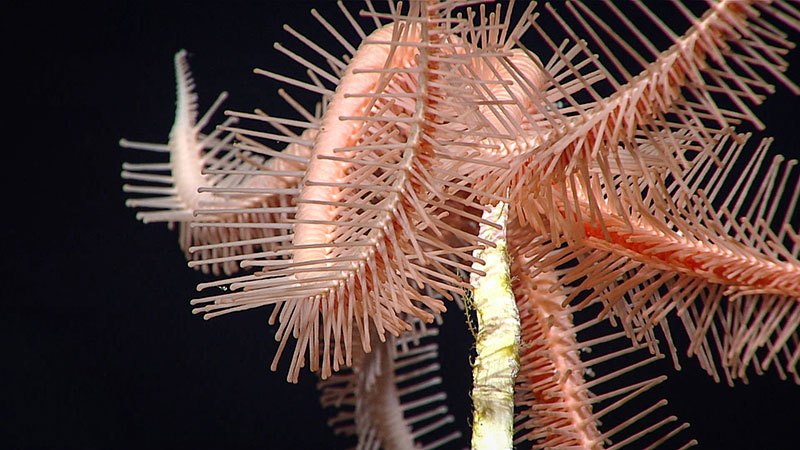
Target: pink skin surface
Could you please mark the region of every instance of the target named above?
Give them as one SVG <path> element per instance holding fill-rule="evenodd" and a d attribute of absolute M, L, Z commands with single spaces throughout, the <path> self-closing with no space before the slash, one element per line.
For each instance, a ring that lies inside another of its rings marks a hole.
<path fill-rule="evenodd" d="M 385 44 L 367 44 L 359 48 L 337 88 L 316 139 L 304 181 L 296 216 L 298 223 L 295 227 L 294 246 L 330 243 L 335 226 L 331 224 L 307 223 L 311 221 L 336 221 L 336 206 L 307 203 L 301 200 L 339 201 L 340 188 L 333 186 L 321 186 L 314 183 L 345 183 L 351 163 L 323 159 L 319 157 L 334 156 L 334 149 L 357 145 L 357 133 L 364 121 L 339 119 L 343 116 L 365 115 L 370 99 L 356 96 L 346 98 L 344 94 L 366 94 L 374 92 L 381 77 L 380 73 L 364 73 L 360 71 L 385 68 L 392 46 Z M 538 88 L 544 83 L 538 68 L 532 64 L 528 56 L 516 49 L 511 59 Z M 415 64 L 416 51 L 408 47 L 400 47 L 395 50 L 388 68 L 409 67 Z M 325 259 L 331 248 L 318 247 L 307 249 L 295 249 L 294 258 L 295 263 Z M 366 41 L 391 41 L 394 28 L 393 23 L 376 30 Z M 496 99 L 507 100 L 511 97 L 503 88 L 496 88 Z M 511 90 L 517 100 L 527 98 L 513 84 Z M 503 67 L 496 67 L 497 72 L 504 78 L 511 78 Z M 336 157 L 351 158 L 354 152 L 337 152 Z M 522 114 L 512 114 L 519 123 L 524 121 Z M 497 119 L 489 118 L 493 125 Z"/>
<path fill-rule="evenodd" d="M 339 120 L 343 116 L 353 116 L 364 115 L 370 99 L 362 97 L 345 97 L 345 94 L 364 94 L 374 92 L 382 74 L 376 73 L 354 73 L 354 69 L 364 70 L 384 68 L 392 46 L 384 44 L 365 44 L 359 48 L 337 88 L 321 126 L 320 132 L 316 139 L 300 195 L 300 200 L 316 200 L 335 201 L 339 199 L 340 188 L 332 186 L 319 186 L 312 183 L 345 183 L 350 164 L 344 162 L 320 159 L 325 156 L 334 156 L 334 149 L 356 145 L 357 138 L 356 134 L 364 122 L 356 120 Z M 294 246 L 330 243 L 335 226 L 330 224 L 306 223 L 310 221 L 336 221 L 336 206 L 305 203 L 300 202 L 296 214 L 297 224 L 294 229 Z M 325 259 L 331 248 L 317 247 L 308 249 L 297 249 L 294 253 L 294 263 Z M 414 53 L 409 49 L 398 49 L 389 67 L 406 67 L 413 64 Z M 369 35 L 368 40 L 390 41 L 394 27 L 391 23 Z M 335 155 L 346 158 L 352 157 L 352 152 L 340 152 Z"/>

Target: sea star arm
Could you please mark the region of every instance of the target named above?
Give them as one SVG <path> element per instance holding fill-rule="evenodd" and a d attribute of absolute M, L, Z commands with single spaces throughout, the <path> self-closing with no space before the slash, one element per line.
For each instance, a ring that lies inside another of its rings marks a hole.
<path fill-rule="evenodd" d="M 300 136 L 286 132 L 287 147 L 281 153 L 260 147 L 251 147 L 244 143 L 232 144 L 234 136 L 230 128 L 242 115 L 229 118 L 207 135 L 202 133 L 228 94 L 222 93 L 207 112 L 198 120 L 198 101 L 185 50 L 180 50 L 174 57 L 177 89 L 176 116 L 167 144 L 151 144 L 122 139 L 119 144 L 123 147 L 162 153 L 168 156 L 168 162 L 123 163 L 122 178 L 131 181 L 122 188 L 135 196 L 125 202 L 127 206 L 138 209 L 137 218 L 145 223 L 165 222 L 178 225 L 180 245 L 190 264 L 207 272 L 232 274 L 240 270 L 239 263 L 243 255 L 259 250 L 268 251 L 281 240 L 282 230 L 265 224 L 277 222 L 294 208 L 292 199 L 310 154 L 309 140 L 317 133 L 313 117 L 309 117 L 310 122 L 293 121 L 305 129 Z M 223 223 L 242 222 L 264 222 L 264 227 L 224 228 Z M 263 114 L 251 116 L 263 119 Z M 265 160 L 264 155 L 273 157 Z M 155 196 L 143 197 L 139 194 Z"/>
<path fill-rule="evenodd" d="M 602 305 L 597 299 L 590 305 L 564 305 L 571 290 L 561 283 L 572 271 L 542 269 L 546 260 L 524 254 L 532 245 L 530 229 L 512 221 L 510 225 L 509 244 L 516 250 L 511 269 L 514 290 L 521 318 L 521 346 L 520 367 L 514 399 L 518 410 L 516 429 L 517 443 L 527 440 L 535 442 L 533 448 L 565 447 L 587 449 L 620 448 L 632 443 L 638 448 L 649 448 L 677 436 L 682 439 L 689 424 L 676 422 L 676 416 L 667 416 L 660 408 L 667 404 L 665 399 L 649 400 L 653 391 L 667 377 L 647 375 L 642 369 L 664 357 L 651 346 L 640 344 L 632 345 L 625 332 L 610 326 L 606 320 L 595 316 Z M 625 415 L 625 420 L 613 418 L 612 412 L 634 399 L 642 410 Z M 695 440 L 689 440 L 682 449 L 697 444 Z"/>
<path fill-rule="evenodd" d="M 744 376 L 748 367 L 764 370 L 778 357 L 788 372 L 796 374 L 798 310 L 798 244 L 790 221 L 797 201 L 795 161 L 763 163 L 769 141 L 765 141 L 750 155 L 740 158 L 747 135 L 733 133 L 732 126 L 744 120 L 760 125 L 745 103 L 758 103 L 773 90 L 757 73 L 767 71 L 796 91 L 796 87 L 781 74 L 786 66 L 783 51 L 791 45 L 777 27 L 763 25 L 769 21 L 785 26 L 797 27 L 798 12 L 784 3 L 720 1 L 699 19 L 687 12 L 691 25 L 684 35 L 670 35 L 674 45 L 649 64 L 631 49 L 629 53 L 644 66 L 635 78 L 624 73 L 619 83 L 590 53 L 585 55 L 616 90 L 608 98 L 598 94 L 600 87 L 584 83 L 582 92 L 596 100 L 582 105 L 570 95 L 561 95 L 570 113 L 559 112 L 547 102 L 549 88 L 530 90 L 545 129 L 500 157 L 511 167 L 503 183 L 479 167 L 477 188 L 489 193 L 511 188 L 511 202 L 521 220 L 543 238 L 541 254 L 558 249 L 549 259 L 551 268 L 568 262 L 571 254 L 581 259 L 584 278 L 572 277 L 594 293 L 582 303 L 603 297 L 627 327 L 644 325 L 639 337 L 664 320 L 667 313 L 676 308 L 692 340 L 689 354 L 699 354 L 703 366 L 718 379 L 716 365 L 722 366 L 728 380 Z M 603 29 L 609 41 L 622 42 L 620 36 L 580 3 L 568 3 L 569 12 L 588 29 Z M 586 76 L 564 52 L 539 31 L 575 79 Z M 748 176 L 733 181 L 730 168 L 738 162 Z M 551 17 L 574 35 L 554 8 L 548 7 Z M 637 28 L 612 5 L 609 9 L 632 29 Z M 716 106 L 724 99 L 739 111 Z M 609 60 L 619 62 L 601 45 Z M 667 35 L 672 31 L 655 21 Z M 776 214 L 780 204 L 786 214 Z M 718 352 L 719 363 L 710 362 Z"/>
<path fill-rule="evenodd" d="M 448 412 L 445 393 L 440 388 L 443 381 L 438 360 L 438 345 L 434 340 L 439 331 L 436 327 L 412 319 L 414 329 L 396 338 L 392 337 L 383 342 L 376 342 L 371 353 L 365 353 L 358 347 L 354 348 L 353 365 L 318 382 L 322 405 L 327 408 L 334 408 L 335 413 L 329 422 L 335 433 L 358 438 L 357 449 L 381 448 L 399 450 L 409 449 L 432 450 L 446 445 L 461 436 L 461 432 L 454 430 L 455 420 Z"/>

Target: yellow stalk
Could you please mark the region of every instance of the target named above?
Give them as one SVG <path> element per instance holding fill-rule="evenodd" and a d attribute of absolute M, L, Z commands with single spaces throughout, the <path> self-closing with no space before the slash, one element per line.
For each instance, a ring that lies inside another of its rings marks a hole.
<path fill-rule="evenodd" d="M 514 385 L 519 366 L 520 318 L 511 286 L 510 261 L 507 252 L 506 227 L 508 209 L 505 204 L 500 203 L 484 214 L 482 218 L 502 226 L 501 230 L 485 225 L 480 226 L 480 237 L 496 244 L 496 248 L 487 248 L 475 251 L 473 255 L 483 260 L 485 264 L 476 263 L 474 267 L 486 273 L 485 277 L 471 274 L 470 281 L 473 287 L 473 305 L 477 313 L 478 331 L 476 342 L 477 355 L 473 368 L 473 424 L 472 449 L 511 449 L 513 445 Z"/>

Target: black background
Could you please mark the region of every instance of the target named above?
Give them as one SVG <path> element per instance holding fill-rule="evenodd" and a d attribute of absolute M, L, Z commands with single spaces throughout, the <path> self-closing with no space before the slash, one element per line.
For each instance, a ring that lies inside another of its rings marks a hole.
<path fill-rule="evenodd" d="M 205 278 L 186 267 L 175 235 L 159 225 L 143 226 L 125 206 L 119 175 L 121 163 L 136 153 L 116 146 L 119 137 L 165 143 L 174 115 L 173 53 L 182 48 L 188 49 L 203 111 L 222 89 L 232 94 L 225 108 L 247 111 L 257 107 L 270 111 L 285 107 L 275 92 L 278 84 L 251 73 L 254 66 L 291 74 L 295 65 L 271 48 L 274 41 L 293 41 L 280 27 L 285 22 L 323 42 L 332 41 L 307 12 L 314 6 L 326 17 L 341 17 L 333 2 L 233 2 L 215 3 L 173 2 L 168 4 L 123 2 L 87 6 L 11 5 L 4 15 L 4 73 L 11 78 L 4 83 L 3 184 L 2 254 L 3 310 L 0 319 L 3 347 L 0 399 L 0 444 L 8 448 L 342 448 L 348 442 L 332 436 L 318 402 L 313 374 L 304 372 L 298 385 L 285 383 L 286 363 L 274 374 L 267 368 L 276 347 L 265 309 L 236 314 L 207 322 L 190 314 L 188 300 L 195 295 L 194 285 Z M 657 366 L 671 377 L 662 388 L 671 412 L 692 424 L 691 433 L 706 448 L 792 448 L 800 418 L 800 388 L 769 374 L 733 388 L 715 384 L 690 360 L 679 373 L 667 363 Z M 785 155 L 798 154 L 797 111 L 800 101 L 781 88 L 758 112 Z M 469 371 L 466 350 L 447 349 L 444 353 L 445 375 L 455 377 L 450 392 L 459 425 L 467 429 Z M 467 347 L 462 312 L 449 312 L 441 346 Z M 788 75 L 800 80 L 797 64 Z"/>

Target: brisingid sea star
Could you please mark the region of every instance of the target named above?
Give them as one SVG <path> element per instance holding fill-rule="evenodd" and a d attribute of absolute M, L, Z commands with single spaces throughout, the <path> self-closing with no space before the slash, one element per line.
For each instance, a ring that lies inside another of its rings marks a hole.
<path fill-rule="evenodd" d="M 287 26 L 287 30 L 327 64 L 327 68 L 276 44 L 276 48 L 307 69 L 308 82 L 261 70 L 256 73 L 323 95 L 313 114 L 282 93 L 302 119 L 236 112 L 211 135 L 200 134 L 208 118 L 199 120 L 184 51 L 177 54 L 178 110 L 168 146 L 124 141 L 122 145 L 168 151 L 170 164 L 127 165 L 123 177 L 167 186 L 130 186 L 129 191 L 160 196 L 129 201 L 131 206 L 154 209 L 139 213 L 143 220 L 181 223 L 181 244 L 194 265 L 216 274 L 249 270 L 247 274 L 201 284 L 199 290 L 225 285 L 227 292 L 192 300 L 206 317 L 272 304 L 280 345 L 273 369 L 288 342 L 295 341 L 288 379 L 295 380 L 304 364 L 320 373 L 324 404 L 353 407 L 337 416 L 337 430 L 358 435 L 361 448 L 414 448 L 416 438 L 428 448 L 446 443 L 457 434 L 427 435 L 449 421 L 440 395 L 425 396 L 411 407 L 400 398 L 439 383 L 427 361 L 437 350 L 419 341 L 435 334 L 428 324 L 470 286 L 465 274 L 484 275 L 472 251 L 495 244 L 478 236 L 479 227 L 500 227 L 481 216 L 499 201 L 509 204 L 508 238 L 514 289 L 522 325 L 522 367 L 517 379 L 518 441 L 531 440 L 535 447 L 616 448 L 649 435 L 654 446 L 683 430 L 668 418 L 642 430 L 633 424 L 663 404 L 659 402 L 620 424 L 602 424 L 599 418 L 662 381 L 661 376 L 609 391 L 604 385 L 666 353 L 678 358 L 667 318 L 676 315 L 690 338 L 688 350 L 715 379 L 731 382 L 771 368 L 799 383 L 800 240 L 790 224 L 798 196 L 796 162 L 777 157 L 766 164 L 767 139 L 751 151 L 747 135 L 734 131 L 743 122 L 763 127 L 749 108 L 774 90 L 765 77 L 798 89 L 783 74 L 785 49 L 793 47 L 782 28 L 800 29 L 800 13 L 786 1 L 722 1 L 698 17 L 685 5 L 674 3 L 682 18 L 667 24 L 641 3 L 630 7 L 651 29 L 646 32 L 614 4 L 564 3 L 562 10 L 530 3 L 520 16 L 508 9 L 465 6 L 454 0 L 391 5 L 385 14 L 366 4 L 376 30 L 368 34 L 344 6 L 339 7 L 363 42 L 353 46 L 324 18 L 314 15 L 349 54 L 341 59 Z M 633 354 L 642 355 L 625 367 L 603 376 L 586 377 L 594 366 Z M 582 343 L 577 334 L 608 320 L 621 327 Z M 627 347 L 583 358 L 582 349 L 624 341 Z M 597 314 L 578 324 L 573 315 L 589 308 Z M 288 144 L 281 152 L 264 144 L 271 139 Z M 414 414 L 407 412 L 424 403 L 432 409 Z M 656 37 L 671 44 L 664 50 L 652 43 Z M 546 29 L 543 23 L 559 24 L 558 34 Z M 233 127 L 236 120 L 248 120 L 250 127 Z M 535 33 L 535 53 L 525 32 Z M 276 133 L 257 129 L 267 123 Z M 742 178 L 732 167 L 745 167 Z"/>

